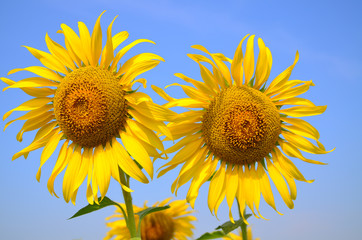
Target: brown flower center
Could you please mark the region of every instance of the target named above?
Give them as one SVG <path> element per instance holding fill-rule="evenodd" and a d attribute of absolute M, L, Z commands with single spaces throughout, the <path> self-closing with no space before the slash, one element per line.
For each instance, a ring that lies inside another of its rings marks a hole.
<path fill-rule="evenodd" d="M 83 147 L 94 147 L 105 143 L 118 134 L 118 131 L 124 126 L 127 113 L 127 105 L 124 97 L 125 93 L 115 76 L 110 72 L 101 68 L 87 67 L 83 67 L 68 74 L 63 80 L 55 93 L 54 102 L 55 117 L 60 127 L 68 139 Z"/>
<path fill-rule="evenodd" d="M 202 131 L 207 145 L 213 154 L 220 158 L 220 159 L 229 163 L 241 165 L 254 163 L 261 160 L 270 153 L 275 146 L 276 142 L 281 131 L 280 117 L 277 109 L 269 98 L 259 91 L 249 87 L 243 86 L 240 87 L 232 86 L 220 92 L 210 104 L 203 117 Z"/>
<path fill-rule="evenodd" d="M 175 226 L 172 218 L 169 216 L 161 212 L 156 212 L 145 216 L 142 220 L 141 227 L 141 239 L 144 240 L 171 240 L 174 234 L 175 230 Z"/>

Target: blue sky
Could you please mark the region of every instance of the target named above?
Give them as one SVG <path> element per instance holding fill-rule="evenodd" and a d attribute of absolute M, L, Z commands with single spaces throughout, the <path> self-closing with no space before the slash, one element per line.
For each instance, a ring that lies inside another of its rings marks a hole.
<path fill-rule="evenodd" d="M 264 203 L 261 207 L 262 213 L 269 221 L 254 219 L 250 220 L 255 237 L 259 237 L 263 240 L 301 239 L 359 239 L 362 235 L 360 225 L 362 221 L 361 193 L 362 141 L 361 117 L 362 59 L 361 3 L 357 1 L 194 1 L 125 1 L 121 0 L 89 1 L 4 1 L 0 3 L 0 51 L 1 55 L 0 76 L 5 77 L 10 69 L 41 64 L 22 45 L 29 46 L 46 51 L 45 36 L 46 32 L 60 44 L 64 40 L 56 33 L 62 22 L 77 30 L 77 21 L 84 21 L 91 30 L 97 17 L 103 10 L 107 10 L 101 21 L 103 31 L 116 15 L 120 15 L 113 26 L 113 33 L 126 30 L 130 35 L 127 43 L 140 38 L 146 38 L 155 41 L 158 45 L 146 44 L 139 45 L 124 57 L 128 58 L 140 52 L 152 52 L 161 56 L 167 61 L 143 75 L 148 81 L 148 86 L 152 84 L 163 87 L 174 82 L 183 83 L 172 74 L 179 72 L 191 77 L 201 80 L 198 67 L 186 54 L 197 53 L 190 45 L 201 44 L 213 52 L 221 52 L 232 59 L 236 47 L 243 36 L 250 33 L 262 38 L 273 54 L 273 67 L 270 78 L 274 77 L 292 63 L 297 49 L 300 54 L 300 60 L 296 66 L 291 79 L 312 80 L 316 84 L 304 96 L 318 105 L 329 105 L 324 115 L 305 118 L 319 130 L 322 142 L 328 149 L 337 148 L 331 154 L 308 157 L 328 163 L 325 167 L 294 161 L 306 178 L 316 180 L 311 184 L 297 182 L 298 196 L 293 210 L 289 210 L 275 192 L 278 210 L 285 215 L 280 216 Z M 90 240 L 104 238 L 106 231 L 105 218 L 114 212 L 112 207 L 72 220 L 65 220 L 86 204 L 84 185 L 78 192 L 77 206 L 66 204 L 62 198 L 58 199 L 49 194 L 46 184 L 55 162 L 55 155 L 45 165 L 40 183 L 34 179 L 39 165 L 41 151 L 32 152 L 26 160 L 20 158 L 12 162 L 11 156 L 29 144 L 35 133 L 26 134 L 22 143 L 16 141 L 15 137 L 22 123 L 15 123 L 0 135 L 0 148 L 2 155 L 0 163 L 0 238 L 10 240 L 33 239 L 73 240 L 77 239 Z M 171 196 L 170 184 L 177 176 L 177 170 L 146 185 L 132 181 L 134 203 L 140 205 L 146 200 L 152 203 Z M 197 219 L 195 237 L 218 226 L 228 219 L 228 209 L 225 201 L 219 209 L 219 221 L 211 215 L 207 207 L 207 197 L 208 183 L 201 188 L 195 207 Z M 0 94 L 0 113 L 3 114 L 29 98 L 19 90 L 8 90 Z M 117 201 L 122 201 L 121 190 L 116 182 L 112 181 L 107 195 Z M 148 87 L 145 92 L 152 96 L 155 102 L 163 104 L 163 100 Z M 174 86 L 168 90 L 176 97 L 185 96 Z M 184 198 L 188 190 L 186 186 L 180 189 L 176 199 Z M 14 80 L 19 80 L 31 74 L 17 73 L 12 76 Z M 56 192 L 61 193 L 62 175 L 56 181 Z M 163 159 L 155 162 L 155 169 L 161 166 Z M 5 125 L 1 121 L 0 129 Z"/>

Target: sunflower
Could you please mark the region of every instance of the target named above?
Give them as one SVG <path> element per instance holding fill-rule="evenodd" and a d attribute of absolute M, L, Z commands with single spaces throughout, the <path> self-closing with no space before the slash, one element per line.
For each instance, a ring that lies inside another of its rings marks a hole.
<path fill-rule="evenodd" d="M 136 164 L 141 165 L 152 179 L 153 175 L 153 164 L 150 157 L 157 158 L 161 156 L 157 150 L 164 151 L 163 144 L 153 130 L 171 137 L 169 132 L 163 120 L 169 117 L 173 112 L 152 102 L 151 98 L 145 94 L 132 89 L 135 83 L 142 83 L 146 88 L 146 80 L 142 78 L 135 80 L 137 76 L 157 66 L 160 61 L 164 61 L 160 56 L 150 53 L 141 53 L 120 64 L 122 57 L 133 47 L 139 43 L 146 42 L 155 43 L 146 39 L 139 39 L 125 46 L 115 54 L 115 49 L 128 38 L 128 33 L 124 31 L 118 33 L 112 37 L 112 26 L 116 16 L 109 26 L 107 32 L 107 40 L 102 50 L 102 32 L 99 20 L 103 13 L 98 17 L 91 36 L 85 23 L 79 22 L 79 36 L 67 25 L 61 23 L 61 30 L 57 32 L 64 34 L 66 48 L 55 42 L 46 34 L 45 38 L 49 53 L 32 48 L 26 47 L 45 67 L 36 66 L 14 69 L 8 73 L 12 74 L 21 71 L 26 71 L 39 75 L 15 82 L 7 78 L 0 79 L 9 85 L 4 90 L 11 88 L 19 88 L 34 98 L 7 112 L 2 119 L 6 119 L 15 111 L 29 111 L 24 115 L 9 122 L 5 125 L 5 129 L 13 122 L 19 120 L 26 120 L 17 136 L 17 141 L 22 141 L 23 134 L 33 130 L 37 130 L 36 136 L 31 144 L 13 156 L 13 160 L 22 156 L 26 158 L 31 151 L 44 147 L 40 160 L 40 165 L 36 178 L 40 180 L 42 166 L 56 150 L 57 146 L 61 145 L 58 157 L 47 185 L 50 193 L 57 196 L 54 190 L 54 180 L 66 168 L 63 181 L 63 195 L 66 202 L 71 201 L 75 203 L 77 191 L 87 176 L 87 190 L 86 195 L 89 203 L 98 202 L 98 189 L 103 198 L 106 194 L 110 181 L 111 176 L 120 183 L 119 168 L 131 177 L 146 184 L 149 180 Z M 125 190 L 132 191 L 127 186 L 122 185 Z M 138 162 L 132 160 L 130 155 Z"/>
<path fill-rule="evenodd" d="M 170 85 L 181 86 L 184 91 L 190 98 L 175 99 L 167 94 L 160 88 L 153 86 L 153 89 L 169 102 L 164 105 L 168 107 L 182 106 L 191 110 L 178 115 L 168 126 L 174 139 L 182 139 L 164 152 L 169 153 L 177 152 L 172 160 L 162 166 L 158 177 L 182 164 L 182 168 L 171 187 L 172 192 L 177 192 L 179 187 L 191 180 L 191 184 L 186 198 L 193 208 L 200 186 L 212 177 L 209 188 L 208 205 L 211 213 L 215 212 L 216 218 L 219 206 L 225 197 L 230 210 L 229 215 L 232 222 L 231 208 L 236 197 L 241 213 L 244 212 L 246 205 L 250 208 L 256 217 L 262 217 L 259 212 L 259 206 L 261 194 L 269 205 L 276 210 L 274 199 L 270 184 L 269 177 L 274 183 L 284 201 L 289 208 L 293 208 L 293 202 L 296 198 L 296 189 L 295 180 L 308 182 L 289 158 L 294 157 L 310 163 L 319 164 L 323 163 L 305 158 L 300 151 L 315 154 L 324 154 L 328 152 L 319 141 L 319 133 L 313 126 L 298 117 L 310 116 L 320 114 L 326 110 L 326 106 L 315 106 L 311 101 L 297 96 L 305 92 L 313 85 L 312 81 L 288 80 L 299 57 L 298 51 L 295 57 L 294 63 L 272 80 L 268 87 L 266 83 L 272 66 L 272 58 L 270 50 L 265 45 L 262 39 L 258 38 L 259 52 L 255 68 L 254 65 L 254 35 L 247 40 L 245 56 L 242 51 L 242 44 L 248 35 L 240 42 L 232 60 L 219 53 L 212 54 L 201 45 L 191 46 L 209 55 L 211 59 L 199 54 L 187 54 L 190 58 L 199 64 L 203 82 L 192 79 L 180 73 L 174 75 L 196 86 L 192 87 L 175 83 Z M 211 64 L 212 72 L 204 66 L 203 62 Z M 316 146 L 306 138 L 316 140 Z M 288 108 L 282 108 L 287 105 L 298 105 Z M 225 63 L 231 63 L 230 71 Z"/>
<path fill-rule="evenodd" d="M 239 228 L 238 234 L 231 233 L 230 232 L 228 237 L 225 237 L 222 239 L 227 240 L 231 240 L 229 239 L 236 240 L 243 240 L 242 235 L 242 233 L 240 229 Z M 253 240 L 252 235 L 251 227 L 247 227 L 247 240 Z M 256 238 L 255 240 L 260 240 L 260 238 Z"/>
<path fill-rule="evenodd" d="M 153 207 L 169 205 L 171 208 L 149 214 L 144 217 L 141 222 L 141 238 L 144 240 L 172 240 L 170 239 L 182 240 L 193 235 L 192 230 L 194 227 L 191 222 L 196 221 L 196 217 L 188 215 L 194 211 L 188 209 L 189 206 L 186 202 L 186 200 L 176 200 L 169 203 L 171 198 L 168 198 L 159 203 L 155 203 Z M 107 226 L 111 228 L 104 240 L 108 240 L 115 236 L 114 240 L 126 240 L 130 239 L 129 231 L 126 225 L 122 211 L 117 207 L 116 214 L 106 219 L 107 220 L 114 218 L 122 218 L 115 221 L 106 223 Z M 146 201 L 143 208 L 134 205 L 134 212 L 137 213 L 147 208 Z M 136 219 L 136 224 L 139 220 L 138 215 L 135 215 Z"/>

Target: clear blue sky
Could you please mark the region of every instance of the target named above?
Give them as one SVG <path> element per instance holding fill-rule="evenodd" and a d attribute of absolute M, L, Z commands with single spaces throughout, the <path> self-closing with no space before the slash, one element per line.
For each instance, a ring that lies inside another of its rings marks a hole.
<path fill-rule="evenodd" d="M 172 74 L 181 72 L 188 76 L 200 79 L 198 66 L 185 54 L 198 52 L 189 47 L 195 44 L 203 45 L 213 52 L 221 52 L 231 58 L 241 38 L 249 33 L 262 37 L 273 54 L 273 68 L 270 77 L 274 77 L 292 63 L 296 50 L 300 52 L 300 59 L 291 78 L 305 80 L 313 80 L 315 84 L 305 96 L 319 105 L 329 105 L 324 115 L 306 118 L 320 131 L 321 139 L 327 149 L 337 147 L 333 153 L 313 157 L 317 160 L 328 162 L 327 166 L 310 165 L 295 159 L 296 164 L 306 177 L 316 181 L 311 184 L 297 182 L 298 196 L 293 210 L 288 209 L 276 193 L 277 208 L 285 215 L 281 217 L 263 203 L 261 211 L 270 221 L 259 220 L 254 218 L 250 221 L 253 228 L 254 236 L 266 240 L 360 239 L 362 235 L 361 175 L 362 163 L 362 130 L 361 126 L 362 52 L 362 21 L 360 1 L 161 1 L 134 0 L 76 1 L 63 0 L 47 1 L 35 0 L 31 1 L 1 1 L 0 6 L 0 51 L 1 55 L 0 76 L 4 77 L 13 68 L 32 66 L 41 64 L 21 44 L 46 51 L 45 36 L 46 32 L 58 42 L 63 44 L 62 39 L 56 32 L 62 22 L 76 29 L 78 21 L 84 21 L 91 30 L 96 19 L 103 10 L 108 10 L 101 20 L 104 31 L 115 15 L 120 15 L 113 27 L 113 32 L 128 30 L 130 36 L 128 42 L 141 38 L 154 40 L 158 45 L 147 44 L 139 45 L 125 57 L 130 57 L 139 52 L 152 52 L 161 55 L 167 61 L 142 76 L 148 79 L 148 87 L 152 84 L 163 87 L 174 82 L 182 83 Z M 44 166 L 41 182 L 37 182 L 35 177 L 39 164 L 41 151 L 32 152 L 27 160 L 21 159 L 11 162 L 12 155 L 26 146 L 34 138 L 34 133 L 25 134 L 23 143 L 19 143 L 14 139 L 22 124 L 16 122 L 0 135 L 1 160 L 0 165 L 0 239 L 12 240 L 34 239 L 41 240 L 97 240 L 103 238 L 107 230 L 104 219 L 113 213 L 113 207 L 72 220 L 65 220 L 86 204 L 84 185 L 79 191 L 76 207 L 50 195 L 46 187 L 47 180 L 54 166 L 55 156 Z M 142 205 L 146 199 L 151 203 L 172 196 L 169 183 L 176 178 L 178 171 L 174 171 L 146 185 L 133 182 L 135 204 Z M 211 215 L 207 207 L 207 184 L 201 188 L 195 207 L 198 220 L 195 233 L 196 237 L 206 231 L 210 231 L 228 219 L 228 208 L 224 201 L 219 210 L 220 222 Z M 29 98 L 19 90 L 9 90 L 0 94 L 0 111 L 1 115 Z M 117 201 L 122 201 L 121 191 L 116 182 L 112 180 L 108 196 Z M 189 188 L 184 187 L 179 190 L 178 200 L 184 198 Z M 62 175 L 56 180 L 56 191 L 61 194 Z M 160 104 L 165 103 L 149 89 L 145 90 Z M 19 80 L 31 74 L 18 73 L 13 75 L 14 80 Z M 174 87 L 172 93 L 178 97 L 184 95 Z M 162 160 L 155 163 L 156 170 L 162 164 Z M 1 129 L 5 122 L 0 122 Z"/>

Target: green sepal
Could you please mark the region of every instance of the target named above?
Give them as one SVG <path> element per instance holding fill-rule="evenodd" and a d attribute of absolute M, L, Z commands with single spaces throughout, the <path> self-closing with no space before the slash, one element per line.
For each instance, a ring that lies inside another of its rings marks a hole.
<path fill-rule="evenodd" d="M 243 224 L 245 224 L 243 219 L 238 219 L 240 220 L 235 221 L 235 223 L 233 223 L 230 221 L 226 222 L 223 224 L 217 227 L 215 230 L 221 229 L 225 234 L 227 234 L 231 232 L 242 225 Z M 244 218 L 245 218 L 246 221 L 251 215 L 252 214 L 245 214 Z"/>
<path fill-rule="evenodd" d="M 215 231 L 211 233 L 206 233 L 204 234 L 195 240 L 203 240 L 212 239 L 216 239 L 224 237 L 228 237 L 227 236 L 223 231 Z"/>
<path fill-rule="evenodd" d="M 195 240 L 199 240 L 214 239 L 225 237 L 228 237 L 228 234 L 232 231 L 241 226 L 244 224 L 245 224 L 243 219 L 240 219 L 234 222 L 233 224 L 231 221 L 226 222 L 223 224 L 217 227 L 215 230 L 219 230 L 220 231 L 215 231 L 210 233 L 206 233 L 204 234 L 200 237 Z M 252 215 L 250 214 L 245 214 L 244 216 L 246 220 L 247 219 Z"/>
<path fill-rule="evenodd" d="M 250 80 L 249 81 L 247 85 L 252 88 L 254 87 L 254 84 L 255 76 Z"/>
<path fill-rule="evenodd" d="M 114 205 L 118 207 L 123 211 L 124 211 L 120 204 L 117 203 L 105 196 L 102 201 L 100 196 L 98 199 L 99 203 L 100 204 L 92 204 L 94 205 L 89 204 L 78 211 L 71 217 L 67 220 L 84 215 L 93 212 L 108 206 Z"/>

